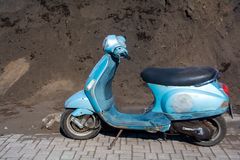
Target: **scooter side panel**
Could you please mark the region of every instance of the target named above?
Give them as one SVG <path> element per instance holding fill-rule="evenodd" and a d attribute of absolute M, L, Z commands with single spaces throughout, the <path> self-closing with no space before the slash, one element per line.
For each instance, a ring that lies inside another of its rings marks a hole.
<path fill-rule="evenodd" d="M 152 112 L 151 111 L 140 114 L 134 114 L 122 113 L 117 110 L 116 107 L 112 107 L 111 109 L 106 112 L 103 112 L 102 115 L 103 118 L 106 123 L 116 128 L 132 129 L 137 130 L 155 131 L 159 131 L 164 132 L 168 130 L 169 130 L 171 122 L 166 116 L 166 115 L 162 113 Z"/>
<path fill-rule="evenodd" d="M 86 114 L 93 114 L 94 112 L 94 110 L 88 99 L 85 94 L 84 90 L 82 90 L 76 93 L 66 100 L 65 105 L 64 104 L 65 109 L 76 109 L 76 110 L 72 112 L 73 117 L 74 116 L 78 116 Z"/>
<path fill-rule="evenodd" d="M 91 72 L 88 78 L 85 87 L 84 85 L 84 90 L 92 105 L 96 113 L 102 112 L 102 110 L 99 104 L 98 103 L 95 93 L 95 91 L 96 85 L 99 80 L 99 79 L 104 72 L 108 64 L 109 58 L 109 54 L 108 56 L 107 54 L 103 56 L 96 65 Z"/>
<path fill-rule="evenodd" d="M 98 113 L 100 112 L 109 110 L 112 106 L 115 106 L 114 97 L 112 93 L 112 80 L 115 74 L 117 64 L 112 58 L 109 54 L 105 54 L 103 58 L 100 60 L 99 65 L 96 66 L 89 77 L 85 86 L 84 90 L 95 111 Z"/>
<path fill-rule="evenodd" d="M 154 94 L 155 100 L 153 111 L 158 112 L 163 112 L 167 114 L 174 120 L 192 119 L 204 117 L 212 116 L 224 113 L 227 109 L 228 106 L 222 106 L 223 103 L 229 101 L 228 97 L 222 92 L 216 82 L 213 82 L 206 85 L 200 86 L 199 87 L 193 86 L 165 86 L 154 84 L 148 84 Z"/>

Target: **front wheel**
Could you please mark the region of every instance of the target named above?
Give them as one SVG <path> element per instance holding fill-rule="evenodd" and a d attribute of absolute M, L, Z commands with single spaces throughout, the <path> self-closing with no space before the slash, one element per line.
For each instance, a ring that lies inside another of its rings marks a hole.
<path fill-rule="evenodd" d="M 213 133 L 212 137 L 208 140 L 205 141 L 201 140 L 193 140 L 193 143 L 201 146 L 207 146 L 205 147 L 213 146 L 217 144 L 223 140 L 226 134 L 227 129 L 226 128 L 226 124 L 225 120 L 222 116 L 218 116 L 218 117 L 211 118 L 206 120 L 204 120 L 207 126 L 212 128 L 214 132 Z"/>
<path fill-rule="evenodd" d="M 101 129 L 101 120 L 95 115 L 83 115 L 78 117 L 74 117 L 70 114 L 75 110 L 67 109 L 69 110 L 65 110 L 61 117 L 60 126 L 60 128 L 64 135 L 68 137 L 69 138 L 80 140 L 84 140 L 88 139 L 93 138 L 96 136 L 97 136 Z"/>

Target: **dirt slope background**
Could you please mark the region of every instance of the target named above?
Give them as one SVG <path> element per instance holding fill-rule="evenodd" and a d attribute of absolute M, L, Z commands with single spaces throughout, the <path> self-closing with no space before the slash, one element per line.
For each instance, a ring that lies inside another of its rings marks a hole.
<path fill-rule="evenodd" d="M 68 96 L 82 88 L 87 77 L 92 68 L 103 54 L 101 44 L 105 36 L 109 34 L 119 34 L 127 36 L 127 45 L 133 61 L 122 61 L 114 81 L 114 91 L 119 108 L 124 110 L 124 106 L 142 106 L 150 104 L 153 99 L 149 91 L 145 86 L 139 75 L 144 68 L 150 66 L 170 67 L 185 66 L 211 66 L 221 70 L 221 81 L 227 83 L 231 90 L 231 95 L 235 111 L 240 108 L 239 84 L 240 74 L 240 0 L 203 0 L 199 1 L 189 0 L 102 0 L 26 0 L 22 1 L 14 0 L 0 0 L 0 125 L 0 133 L 11 132 L 40 132 L 41 119 L 48 114 L 63 111 L 63 103 Z"/>

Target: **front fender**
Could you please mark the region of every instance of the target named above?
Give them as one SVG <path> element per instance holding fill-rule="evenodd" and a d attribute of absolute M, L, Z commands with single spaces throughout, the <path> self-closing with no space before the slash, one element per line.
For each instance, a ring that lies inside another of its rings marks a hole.
<path fill-rule="evenodd" d="M 72 112 L 73 117 L 74 116 L 80 116 L 86 114 L 93 114 L 95 112 L 93 108 L 85 94 L 84 90 L 82 90 L 76 93 L 66 100 L 64 107 L 66 109 L 77 109 Z"/>
<path fill-rule="evenodd" d="M 75 117 L 83 115 L 92 115 L 94 112 L 90 110 L 83 108 L 78 108 L 74 110 L 74 111 L 70 114 Z"/>

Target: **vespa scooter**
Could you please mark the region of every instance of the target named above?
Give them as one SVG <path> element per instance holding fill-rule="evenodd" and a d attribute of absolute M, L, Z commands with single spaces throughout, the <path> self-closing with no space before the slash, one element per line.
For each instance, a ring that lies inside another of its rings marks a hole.
<path fill-rule="evenodd" d="M 229 98 L 229 88 L 224 84 L 218 82 L 218 72 L 215 68 L 207 67 L 166 68 L 146 68 L 141 72 L 141 76 L 153 93 L 154 99 L 153 103 L 141 114 L 134 114 L 120 113 L 117 109 L 112 92 L 112 82 L 121 59 L 130 59 L 125 43 L 126 39 L 122 36 L 110 35 L 105 38 L 103 44 L 104 52 L 103 56 L 93 69 L 88 78 L 85 85 L 84 90 L 78 92 L 71 96 L 65 103 L 65 110 L 61 117 L 60 128 L 67 137 L 82 140 L 89 139 L 95 137 L 101 129 L 101 122 L 104 122 L 111 126 L 120 130 L 114 142 L 121 133 L 123 129 L 136 130 L 143 130 L 149 132 L 162 132 L 164 136 L 170 133 L 186 135 L 192 139 L 193 143 L 204 146 L 210 146 L 215 145 L 223 139 L 226 133 L 226 123 L 222 115 L 228 111 L 232 114 Z"/>

